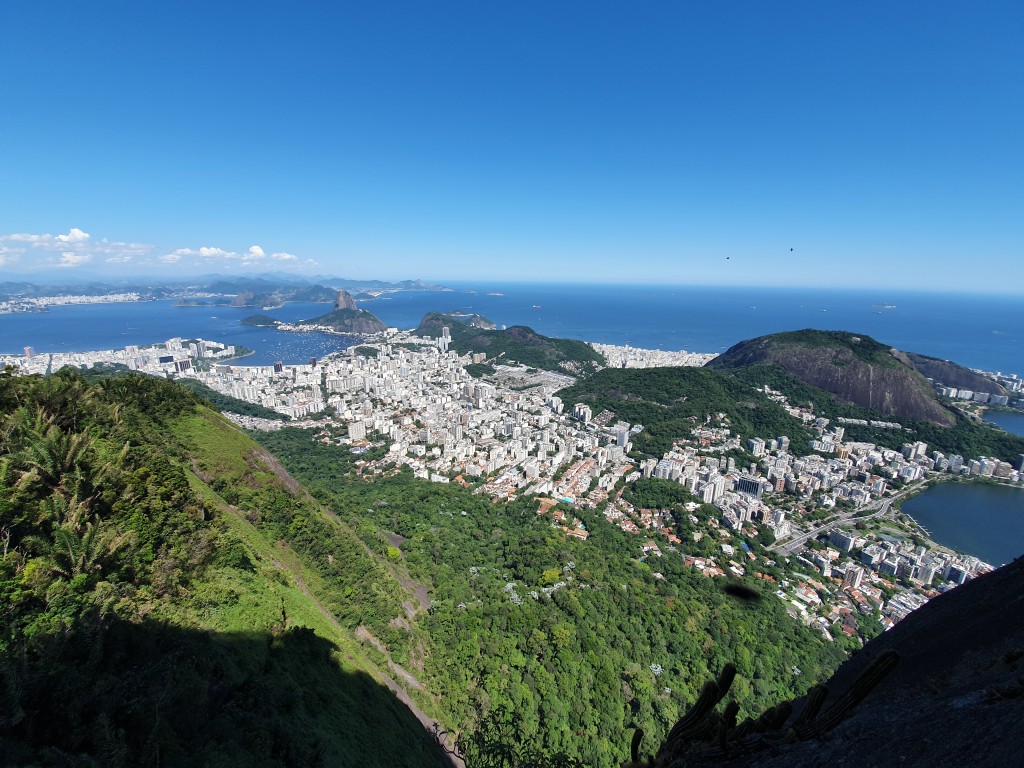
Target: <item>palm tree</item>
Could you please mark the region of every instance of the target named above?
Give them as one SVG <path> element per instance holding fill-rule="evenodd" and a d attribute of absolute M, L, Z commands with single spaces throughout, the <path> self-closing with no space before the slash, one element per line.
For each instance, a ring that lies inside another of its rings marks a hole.
<path fill-rule="evenodd" d="M 65 526 L 57 529 L 47 555 L 53 571 L 66 579 L 71 580 L 81 575 L 101 572 L 103 559 L 114 553 L 130 540 L 130 534 L 118 532 L 113 526 L 89 520 L 79 532 Z"/>
<path fill-rule="evenodd" d="M 87 432 L 67 433 L 54 426 L 50 426 L 43 435 L 37 432 L 21 452 L 19 458 L 27 470 L 26 474 L 43 483 L 46 487 L 69 494 L 76 492 L 84 479 L 81 469 L 86 460 L 87 455 L 94 452 L 94 442 Z"/>

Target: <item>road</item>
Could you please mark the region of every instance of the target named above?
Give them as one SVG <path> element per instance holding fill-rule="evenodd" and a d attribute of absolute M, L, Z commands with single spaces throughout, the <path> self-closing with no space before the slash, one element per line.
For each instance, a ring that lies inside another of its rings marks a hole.
<path fill-rule="evenodd" d="M 851 510 L 830 518 L 815 528 L 807 532 L 801 533 L 794 538 L 778 542 L 767 548 L 780 555 L 790 556 L 803 548 L 808 540 L 816 537 L 825 531 L 841 525 L 846 525 L 883 516 L 888 512 L 892 502 L 899 500 L 922 489 L 925 483 L 921 481 L 907 487 L 892 497 L 883 499 L 877 499 L 858 510 Z"/>

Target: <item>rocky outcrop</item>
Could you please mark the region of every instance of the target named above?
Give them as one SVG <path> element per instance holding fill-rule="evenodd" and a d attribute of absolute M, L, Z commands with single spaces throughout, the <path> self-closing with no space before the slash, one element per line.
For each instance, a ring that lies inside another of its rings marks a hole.
<path fill-rule="evenodd" d="M 1005 395 L 1009 394 L 1004 388 L 991 379 L 956 363 L 910 352 L 902 353 L 905 357 L 906 362 L 926 377 L 933 379 L 935 383 L 976 392 L 985 392 L 998 395 Z"/>
<path fill-rule="evenodd" d="M 900 352 L 888 348 L 869 337 L 842 332 L 828 332 L 807 330 L 766 336 L 739 343 L 709 363 L 708 367 L 718 369 L 739 368 L 757 364 L 777 365 L 805 382 L 835 395 L 842 400 L 901 419 L 921 420 L 944 426 L 955 424 L 955 416 L 940 403 L 927 379 L 905 361 Z"/>
<path fill-rule="evenodd" d="M 255 294 L 251 291 L 244 291 L 240 292 L 232 298 L 229 305 L 233 307 L 243 307 L 252 306 L 253 299 L 255 298 Z"/>
<path fill-rule="evenodd" d="M 338 291 L 338 293 L 334 303 L 334 310 L 356 310 L 358 309 L 352 296 L 345 290 Z"/>

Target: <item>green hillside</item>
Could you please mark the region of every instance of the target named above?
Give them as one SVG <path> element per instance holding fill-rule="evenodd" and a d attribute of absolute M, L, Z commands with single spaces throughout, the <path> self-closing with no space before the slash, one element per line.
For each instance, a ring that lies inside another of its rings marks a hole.
<path fill-rule="evenodd" d="M 66 370 L 49 379 L 0 377 L 0 532 L 3 538 L 0 565 L 0 741 L 4 765 L 189 766 L 438 765 L 443 759 L 411 712 L 381 682 L 383 675 L 351 633 L 359 624 L 374 632 L 401 614 L 401 588 L 351 531 L 328 515 L 261 448 L 191 394 L 168 381 L 127 375 L 90 384 Z"/>
<path fill-rule="evenodd" d="M 950 427 L 956 423 L 956 416 L 940 402 L 930 383 L 912 364 L 904 353 L 886 346 L 866 335 L 846 332 L 806 330 L 772 334 L 740 342 L 709 362 L 706 367 L 722 371 L 736 370 L 756 365 L 776 365 L 808 384 L 831 393 L 842 402 L 858 405 L 887 415 L 896 421 L 911 420 L 929 422 L 937 426 Z"/>
<path fill-rule="evenodd" d="M 591 373 L 606 363 L 605 359 L 588 344 L 577 340 L 546 337 L 525 326 L 512 326 L 503 330 L 488 330 L 468 324 L 455 317 L 438 313 L 427 313 L 414 333 L 434 337 L 440 336 L 442 327 L 448 327 L 452 342 L 449 348 L 459 353 L 481 352 L 487 355 L 488 363 L 518 363 L 526 366 L 576 375 Z"/>
<path fill-rule="evenodd" d="M 855 358 L 871 365 L 894 368 L 900 366 L 900 361 L 893 355 L 890 347 L 862 334 L 855 334 L 843 331 L 829 331 L 812 329 L 801 330 L 772 334 L 769 338 L 779 345 L 808 349 L 847 349 Z"/>
<path fill-rule="evenodd" d="M 802 691 L 827 676 L 843 657 L 846 645 L 825 643 L 819 634 L 786 616 L 783 603 L 773 599 L 746 608 L 728 597 L 716 582 L 688 569 L 679 554 L 644 558 L 640 546 L 647 538 L 624 534 L 598 511 L 575 510 L 590 532 L 587 542 L 572 539 L 537 513 L 538 500 L 529 496 L 509 503 L 494 502 L 457 484 L 440 484 L 414 479 L 408 471 L 367 481 L 355 475 L 354 457 L 344 447 L 316 441 L 312 432 L 289 429 L 257 436 L 320 501 L 354 523 L 365 542 L 423 586 L 427 611 L 416 615 L 410 631 L 397 626 L 381 638 L 399 658 L 415 657 L 418 632 L 425 631 L 429 645 L 421 679 L 437 694 L 447 722 L 462 728 L 477 728 L 478 716 L 497 716 L 502 739 L 525 743 L 544 753 L 567 756 L 594 768 L 610 768 L 626 761 L 634 725 L 657 739 L 695 699 L 708 674 L 732 660 L 741 671 L 733 690 L 745 713 L 754 711 Z M 629 497 L 638 503 L 658 504 L 684 519 L 679 498 L 664 490 L 668 483 L 647 481 Z M 721 554 L 713 537 L 704 537 L 705 554 Z M 756 539 L 749 546 L 762 552 Z"/>
<path fill-rule="evenodd" d="M 798 454 L 805 453 L 810 436 L 802 423 L 752 387 L 710 369 L 690 367 L 667 367 L 647 369 L 606 369 L 557 393 L 569 409 L 575 403 L 587 403 L 595 415 L 602 410 L 612 411 L 619 419 L 644 425 L 644 430 L 633 439 L 636 450 L 658 457 L 671 448 L 674 439 L 689 437 L 692 429 L 719 413 L 727 415 L 733 432 L 745 438 L 756 437 L 771 438 L 785 435 L 791 438 L 791 450 Z"/>
<path fill-rule="evenodd" d="M 243 325 L 259 327 L 274 327 L 279 324 L 279 321 L 268 315 L 260 313 L 248 316 L 244 318 L 240 321 Z"/>
<path fill-rule="evenodd" d="M 909 419 L 900 421 L 903 431 L 858 425 L 845 425 L 847 440 L 871 442 L 884 447 L 899 449 L 904 442 L 919 440 L 928 443 L 930 449 L 971 458 L 983 455 L 993 456 L 1005 461 L 1012 461 L 1024 451 L 1024 439 L 984 423 L 971 420 L 957 413 L 953 427 L 944 427 L 925 421 Z M 739 368 L 718 371 L 724 376 L 751 388 L 768 386 L 785 394 L 793 405 L 812 405 L 816 413 L 833 420 L 842 417 L 866 420 L 892 421 L 893 417 L 884 413 L 843 401 L 830 393 L 808 384 L 779 366 L 757 364 Z"/>
<path fill-rule="evenodd" d="M 298 325 L 310 325 L 327 326 L 338 332 L 356 334 L 368 334 L 379 333 L 388 327 L 371 313 L 365 310 L 355 309 L 337 309 L 311 319 L 301 321 Z"/>

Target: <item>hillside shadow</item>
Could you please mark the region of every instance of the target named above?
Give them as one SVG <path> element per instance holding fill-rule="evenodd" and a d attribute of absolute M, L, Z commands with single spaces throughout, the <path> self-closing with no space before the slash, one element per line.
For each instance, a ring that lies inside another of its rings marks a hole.
<path fill-rule="evenodd" d="M 213 633 L 146 621 L 139 625 L 117 620 L 101 629 L 81 627 L 36 638 L 31 649 L 0 653 L 0 765 L 195 766 L 285 766 L 446 766 L 446 757 L 408 709 L 392 693 L 365 673 L 343 671 L 336 659 L 337 646 L 304 627 L 281 632 Z"/>

